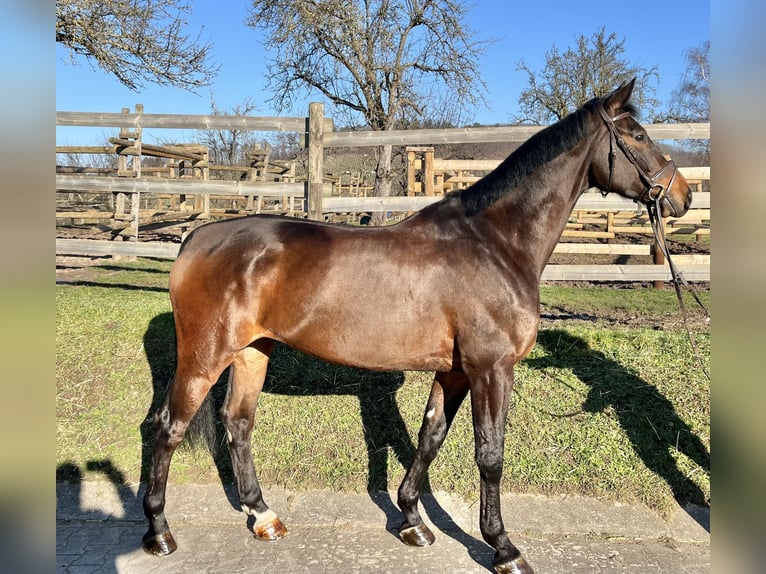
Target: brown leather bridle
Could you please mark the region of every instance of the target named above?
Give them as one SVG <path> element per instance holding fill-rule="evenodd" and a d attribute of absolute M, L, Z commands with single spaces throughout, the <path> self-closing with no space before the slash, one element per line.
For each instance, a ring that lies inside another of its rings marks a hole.
<path fill-rule="evenodd" d="M 639 163 L 632 148 L 624 139 L 617 130 L 615 122 L 629 116 L 631 112 L 624 112 L 612 117 L 608 115 L 602 104 L 598 106 L 598 110 L 608 129 L 610 137 L 609 168 L 609 182 L 606 190 L 602 190 L 602 194 L 606 195 L 611 191 L 615 159 L 617 154 L 616 148 L 620 149 L 628 160 L 636 169 L 642 181 L 646 186 L 637 199 L 648 205 L 654 202 L 658 205 L 662 199 L 666 198 L 667 192 L 674 183 L 677 172 L 677 166 L 672 159 L 668 160 L 665 165 L 652 175 L 648 174 Z M 668 183 L 664 185 L 659 180 L 668 170 L 672 170 Z M 676 208 L 668 201 L 674 212 Z"/>

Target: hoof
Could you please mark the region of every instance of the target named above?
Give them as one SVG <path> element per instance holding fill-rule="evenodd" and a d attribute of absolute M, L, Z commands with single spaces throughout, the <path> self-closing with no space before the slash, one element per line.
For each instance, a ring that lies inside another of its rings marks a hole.
<path fill-rule="evenodd" d="M 170 531 L 168 530 L 160 534 L 154 535 L 147 533 L 143 538 L 143 548 L 145 552 L 152 555 L 161 556 L 169 555 L 177 549 L 177 545 Z"/>
<path fill-rule="evenodd" d="M 510 561 L 502 564 L 495 564 L 494 568 L 497 574 L 534 574 L 534 571 L 523 557 L 520 556 Z"/>
<path fill-rule="evenodd" d="M 288 533 L 287 529 L 278 517 L 276 517 L 266 522 L 260 523 L 256 523 L 253 528 L 253 533 L 257 539 L 265 541 L 271 541 L 280 539 L 285 537 Z"/>
<path fill-rule="evenodd" d="M 423 547 L 431 545 L 435 541 L 435 537 L 428 527 L 421 523 L 421 524 L 414 526 L 400 529 L 399 536 L 404 543 L 411 546 Z"/>

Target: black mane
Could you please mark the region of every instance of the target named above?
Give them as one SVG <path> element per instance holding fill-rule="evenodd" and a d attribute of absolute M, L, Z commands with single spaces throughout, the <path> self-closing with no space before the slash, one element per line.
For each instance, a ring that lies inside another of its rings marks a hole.
<path fill-rule="evenodd" d="M 500 199 L 533 172 L 556 157 L 574 147 L 584 136 L 586 132 L 588 109 L 598 100 L 594 99 L 556 123 L 535 134 L 504 160 L 496 169 L 467 189 L 454 192 L 450 195 L 458 196 L 468 216 L 474 215 Z M 633 113 L 634 107 L 624 109 Z"/>

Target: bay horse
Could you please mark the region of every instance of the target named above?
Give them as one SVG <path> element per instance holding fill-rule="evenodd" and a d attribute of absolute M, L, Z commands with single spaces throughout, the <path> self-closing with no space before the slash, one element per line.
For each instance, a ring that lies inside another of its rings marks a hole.
<path fill-rule="evenodd" d="M 480 532 L 495 552 L 493 566 L 497 573 L 531 574 L 533 570 L 505 532 L 500 510 L 500 491 L 506 422 L 514 377 L 514 365 L 531 352 L 539 329 L 539 279 L 579 196 L 591 186 L 661 208 L 661 216 L 681 217 L 691 205 L 691 189 L 672 161 L 666 159 L 635 118 L 635 108 L 630 104 L 635 78 L 604 97 L 592 99 L 567 117 L 532 136 L 493 171 L 471 187 L 451 193 L 399 223 L 388 227 L 361 228 L 264 215 L 205 224 L 188 235 L 170 272 L 169 287 L 177 340 L 177 368 L 165 402 L 156 415 L 157 429 L 143 507 L 150 526 L 142 545 L 149 554 L 166 555 L 177 549 L 165 516 L 165 493 L 171 457 L 203 399 L 225 369 L 231 365 L 226 399 L 221 410 L 242 510 L 254 518 L 254 535 L 268 541 L 286 536 L 286 527 L 264 501 L 254 468 L 250 442 L 256 406 L 276 340 L 326 361 L 374 370 L 435 370 L 414 458 L 400 486 L 397 501 L 404 518 L 398 534 L 407 545 L 427 546 L 435 539 L 418 512 L 420 489 L 461 403 L 469 393 L 475 439 L 475 460 L 480 473 Z"/>

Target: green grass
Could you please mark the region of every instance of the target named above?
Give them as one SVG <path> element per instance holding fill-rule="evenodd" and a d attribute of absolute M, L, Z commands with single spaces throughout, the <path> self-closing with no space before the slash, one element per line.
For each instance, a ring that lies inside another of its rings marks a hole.
<path fill-rule="evenodd" d="M 673 498 L 701 503 L 709 499 L 710 388 L 695 359 L 684 331 L 647 328 L 619 328 L 596 322 L 542 329 L 533 352 L 516 368 L 516 383 L 506 442 L 503 490 L 516 492 L 590 495 L 630 502 L 639 501 L 659 510 L 670 509 Z M 144 261 L 107 266 L 95 272 L 85 285 L 57 285 L 57 465 L 73 464 L 94 479 L 94 462 L 108 461 L 134 483 L 143 477 L 153 427 L 147 418 L 160 403 L 174 368 L 174 336 L 167 291 L 168 262 Z M 253 441 L 256 467 L 263 484 L 293 489 L 322 488 L 359 491 L 397 486 L 412 455 L 432 379 L 432 373 L 374 373 L 330 365 L 283 347 L 276 347 L 258 410 Z M 216 385 L 191 435 L 172 460 L 171 480 L 179 482 L 231 481 L 230 461 L 216 413 L 225 392 L 223 379 Z M 469 406 L 466 400 L 430 473 L 430 488 L 477 498 L 479 476 L 473 461 L 473 438 Z M 615 308 L 648 315 L 671 312 L 673 291 L 553 288 L 543 289 L 543 303 L 587 313 Z M 705 362 L 710 356 L 708 329 L 696 334 Z"/>

